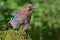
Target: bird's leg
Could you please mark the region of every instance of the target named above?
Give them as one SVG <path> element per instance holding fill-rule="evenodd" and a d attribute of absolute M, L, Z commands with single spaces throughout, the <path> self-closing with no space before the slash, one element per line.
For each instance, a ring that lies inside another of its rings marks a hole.
<path fill-rule="evenodd" d="M 25 25 L 24 23 L 23 29 L 26 33 L 24 35 L 24 39 L 27 39 L 28 37 L 28 35 L 26 31 L 29 26 L 29 24 L 27 22 Z"/>

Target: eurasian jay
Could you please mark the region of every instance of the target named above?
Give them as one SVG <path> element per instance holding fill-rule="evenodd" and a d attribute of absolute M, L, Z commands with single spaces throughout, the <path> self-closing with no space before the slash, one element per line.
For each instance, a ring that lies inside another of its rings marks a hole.
<path fill-rule="evenodd" d="M 12 13 L 13 18 L 11 18 L 11 19 L 3 30 L 6 30 L 10 28 L 11 26 L 13 29 L 17 29 L 21 26 L 25 31 L 29 26 L 30 24 L 31 14 L 32 16 L 32 11 L 33 11 L 35 7 L 32 7 L 34 6 L 30 4 L 28 5 L 24 8 L 22 10 L 18 10 L 18 11 Z"/>

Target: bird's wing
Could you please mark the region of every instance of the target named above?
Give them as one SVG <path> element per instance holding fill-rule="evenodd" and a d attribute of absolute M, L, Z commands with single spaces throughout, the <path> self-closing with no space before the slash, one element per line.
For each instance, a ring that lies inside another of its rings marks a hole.
<path fill-rule="evenodd" d="M 23 23 L 23 21 L 22 20 L 18 20 L 18 18 L 10 20 L 10 23 L 14 29 L 18 27 L 19 25 Z"/>
<path fill-rule="evenodd" d="M 23 10 L 19 10 L 17 11 L 12 13 L 12 16 L 19 16 L 17 17 L 24 15 L 25 12 L 21 11 Z"/>
<path fill-rule="evenodd" d="M 10 15 L 15 16 L 19 16 L 17 15 L 21 14 L 21 11 L 19 10 L 14 12 Z"/>
<path fill-rule="evenodd" d="M 12 13 L 12 17 L 13 15 L 15 20 L 17 15 L 18 19 L 19 20 L 21 21 L 26 19 L 27 17 L 27 12 L 24 11 L 23 13 L 23 10 L 19 10 L 17 11 Z"/>

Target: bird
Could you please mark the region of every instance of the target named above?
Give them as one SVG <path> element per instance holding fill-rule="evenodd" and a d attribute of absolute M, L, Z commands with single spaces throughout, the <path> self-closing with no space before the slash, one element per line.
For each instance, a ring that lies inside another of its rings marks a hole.
<path fill-rule="evenodd" d="M 10 20 L 9 22 L 8 20 L 8 24 L 2 29 L 4 30 L 8 30 L 9 28 L 18 29 L 20 27 L 21 27 L 25 30 L 29 27 L 30 23 L 31 16 L 33 11 L 34 11 L 35 7 L 31 4 L 28 4 L 28 5 L 23 8 L 24 9 L 18 10 L 17 11 L 12 13 L 11 15 L 13 16 Z"/>

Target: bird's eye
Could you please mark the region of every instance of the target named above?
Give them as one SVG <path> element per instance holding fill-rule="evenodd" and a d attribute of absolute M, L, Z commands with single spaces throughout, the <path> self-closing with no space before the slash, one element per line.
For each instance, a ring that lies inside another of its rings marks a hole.
<path fill-rule="evenodd" d="M 30 5 L 29 8 L 32 8 Z"/>

